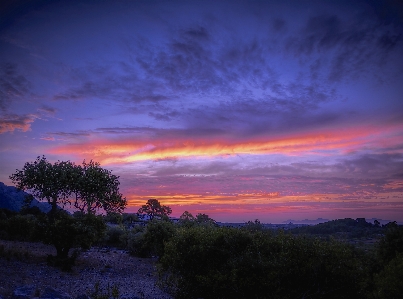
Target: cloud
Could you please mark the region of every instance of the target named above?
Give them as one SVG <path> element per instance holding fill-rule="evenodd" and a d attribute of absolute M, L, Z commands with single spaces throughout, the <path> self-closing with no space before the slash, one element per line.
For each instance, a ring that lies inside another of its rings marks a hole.
<path fill-rule="evenodd" d="M 57 109 L 49 106 L 47 105 L 42 105 L 39 109 L 38 107 L 38 111 L 45 114 L 54 115 L 57 111 Z"/>
<path fill-rule="evenodd" d="M 286 38 L 285 49 L 300 57 L 300 62 L 305 63 L 308 56 L 317 58 L 310 66 L 315 72 L 313 78 L 319 79 L 317 72 L 321 70 L 321 80 L 324 76 L 331 82 L 353 80 L 369 74 L 376 77 L 381 64 L 394 63 L 391 53 L 399 53 L 403 47 L 403 26 L 392 26 L 379 21 L 373 15 L 373 11 L 366 11 L 361 5 L 360 9 L 355 8 L 356 14 L 350 12 L 342 14 L 347 8 L 338 8 L 336 13 L 311 15 L 306 21 L 305 26 L 295 35 L 290 35 Z M 402 68 L 402 60 L 399 67 Z"/>
<path fill-rule="evenodd" d="M 17 72 L 17 64 L 5 63 L 0 66 L 0 110 L 5 112 L 10 103 L 14 101 L 19 98 L 22 98 L 28 94 L 30 89 L 30 84 L 26 78 L 22 75 Z"/>
<path fill-rule="evenodd" d="M 40 139 L 48 141 L 74 141 L 79 140 L 84 138 L 82 137 L 90 137 L 93 133 L 90 131 L 79 131 L 75 132 L 48 132 L 43 136 Z"/>
<path fill-rule="evenodd" d="M 0 134 L 2 134 L 8 132 L 12 132 L 16 130 L 19 130 L 23 132 L 29 131 L 31 128 L 31 124 L 33 121 L 39 117 L 33 114 L 21 115 L 11 114 L 7 114 L 0 117 Z"/>
<path fill-rule="evenodd" d="M 269 155 L 276 154 L 293 156 L 314 155 L 324 156 L 341 155 L 348 153 L 363 153 L 369 148 L 374 152 L 401 146 L 403 142 L 398 138 L 389 138 L 399 132 L 400 126 L 395 127 L 369 126 L 364 124 L 360 127 L 313 128 L 309 130 L 297 132 L 281 132 L 271 134 L 251 135 L 247 137 L 243 135 L 230 134 L 226 131 L 207 127 L 197 127 L 185 129 L 163 129 L 143 127 L 125 127 L 99 128 L 91 132 L 92 138 L 57 146 L 50 151 L 54 154 L 73 154 L 81 157 L 91 155 L 106 164 L 112 164 L 133 163 L 138 161 L 157 160 L 175 158 L 185 159 L 190 158 L 204 157 L 208 158 L 239 155 Z"/>

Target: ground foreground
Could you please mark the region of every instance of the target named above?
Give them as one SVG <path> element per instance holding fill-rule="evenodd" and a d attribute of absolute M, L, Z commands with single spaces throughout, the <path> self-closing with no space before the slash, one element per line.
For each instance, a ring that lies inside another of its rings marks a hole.
<path fill-rule="evenodd" d="M 98 281 L 100 286 L 105 288 L 114 286 L 118 286 L 120 297 L 130 298 L 135 297 L 146 299 L 150 298 L 165 299 L 172 298 L 155 286 L 156 278 L 156 268 L 154 259 L 139 258 L 131 256 L 125 251 L 95 247 L 81 254 L 77 260 L 72 272 L 67 273 L 61 271 L 56 268 L 47 266 L 46 261 L 47 254 L 55 254 L 55 248 L 39 243 L 16 242 L 0 240 L 0 246 L 5 253 L 0 258 L 0 295 L 6 298 L 10 298 L 13 290 L 24 285 L 35 285 L 39 292 L 49 287 L 68 293 L 74 298 L 83 294 L 90 295 L 94 290 L 95 285 Z"/>

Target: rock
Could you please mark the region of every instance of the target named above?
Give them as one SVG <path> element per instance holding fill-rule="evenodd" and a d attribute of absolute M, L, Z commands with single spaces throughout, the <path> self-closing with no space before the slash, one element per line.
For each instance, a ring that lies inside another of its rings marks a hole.
<path fill-rule="evenodd" d="M 41 294 L 40 298 L 43 299 L 72 299 L 72 298 L 69 294 L 61 292 L 52 288 L 45 288 L 45 291 Z"/>
<path fill-rule="evenodd" d="M 29 299 L 35 297 L 36 293 L 36 287 L 33 285 L 27 285 L 15 289 L 12 294 L 12 299 Z"/>

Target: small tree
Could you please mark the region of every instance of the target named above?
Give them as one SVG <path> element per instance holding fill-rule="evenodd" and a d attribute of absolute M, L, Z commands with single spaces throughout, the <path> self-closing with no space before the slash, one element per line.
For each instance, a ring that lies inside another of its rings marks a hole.
<path fill-rule="evenodd" d="M 83 162 L 81 166 L 75 166 L 74 172 L 75 172 L 78 179 L 73 183 L 72 188 L 75 195 L 74 205 L 79 211 L 95 214 L 96 210 L 102 209 L 109 213 L 122 213 L 127 203 L 126 199 L 119 193 L 119 177 L 112 174 L 111 171 L 101 168 L 100 164 L 91 160 L 89 163 Z"/>
<path fill-rule="evenodd" d="M 158 200 L 156 199 L 149 199 L 146 204 L 141 207 L 138 211 L 139 214 L 144 215 L 148 215 L 150 220 L 154 219 L 156 217 L 161 218 L 166 217 L 172 213 L 172 209 L 170 207 L 166 206 L 162 206 Z"/>
<path fill-rule="evenodd" d="M 69 198 L 72 192 L 71 185 L 78 178 L 76 172 L 74 171 L 75 165 L 69 161 L 65 162 L 61 161 L 52 164 L 43 156 L 39 157 L 32 163 L 26 162 L 22 170 L 17 170 L 10 178 L 17 188 L 24 190 L 33 195 L 31 201 L 34 197 L 41 201 L 46 200 L 51 206 L 51 214 L 54 215 L 56 213 L 58 204 L 64 205 L 69 202 Z"/>
<path fill-rule="evenodd" d="M 58 205 L 74 204 L 74 207 L 81 211 L 94 214 L 96 210 L 103 209 L 106 213 L 115 212 L 122 213 L 127 203 L 126 199 L 119 192 L 119 177 L 114 175 L 108 170 L 101 168 L 100 164 L 91 160 L 89 163 L 83 162 L 82 165 L 76 165 L 69 161 L 58 161 L 53 164 L 47 161 L 45 157 L 37 157 L 35 162 L 25 164 L 22 170 L 17 170 L 10 178 L 18 188 L 26 191 L 39 200 L 47 200 L 52 208 L 52 214 L 55 214 Z"/>
<path fill-rule="evenodd" d="M 50 221 L 45 218 L 39 225 L 39 233 L 42 234 L 41 238 L 44 243 L 54 245 L 57 253 L 56 257 L 49 255 L 48 258 L 48 263 L 53 266 L 61 267 L 64 270 L 69 271 L 73 265 L 77 256 L 78 251 L 74 251 L 70 257 L 69 253 L 72 248 L 79 247 L 85 249 L 89 249 L 95 241 L 99 240 L 103 236 L 106 226 L 101 216 L 96 216 L 92 214 L 84 214 L 80 212 L 75 213 L 73 217 L 66 212 L 62 210 L 58 211 L 54 221 Z"/>
<path fill-rule="evenodd" d="M 198 214 L 197 214 L 195 219 L 197 223 L 202 224 L 210 224 L 215 225 L 216 223 L 216 221 L 208 216 L 207 214 L 200 213 Z"/>
<path fill-rule="evenodd" d="M 180 216 L 179 220 L 180 218 L 180 221 L 194 221 L 195 219 L 195 218 L 190 212 L 186 211 Z"/>
<path fill-rule="evenodd" d="M 102 219 L 94 215 L 97 210 L 102 209 L 108 213 L 122 213 L 126 205 L 126 200 L 119 192 L 119 179 L 109 171 L 101 168 L 99 163 L 91 161 L 87 164 L 84 160 L 83 165 L 76 165 L 69 161 L 58 161 L 52 165 L 44 156 L 37 158 L 35 162 L 25 164 L 22 170 L 18 170 L 9 178 L 16 184 L 17 188 L 28 191 L 32 196 L 40 200 L 47 200 L 51 207 L 49 215 L 41 223 L 41 241 L 56 246 L 57 256 L 53 260 L 55 265 L 61 261 L 62 267 L 69 268 L 75 260 L 68 257 L 70 249 L 77 246 L 84 248 L 89 248 L 93 242 L 101 236 L 106 228 Z M 66 212 L 58 209 L 58 205 L 66 205 L 71 204 L 81 212 L 72 217 Z"/>

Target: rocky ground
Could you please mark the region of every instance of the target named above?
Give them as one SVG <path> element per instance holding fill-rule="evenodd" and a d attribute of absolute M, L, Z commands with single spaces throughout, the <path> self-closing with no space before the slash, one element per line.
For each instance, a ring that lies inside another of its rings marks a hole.
<path fill-rule="evenodd" d="M 35 285 L 39 293 L 47 287 L 53 288 L 69 294 L 74 298 L 83 294 L 91 295 L 97 282 L 106 290 L 107 287 L 117 286 L 119 290 L 119 296 L 127 298 L 135 297 L 147 299 L 149 298 L 166 299 L 172 298 L 155 285 L 157 279 L 155 259 L 149 259 L 130 256 L 127 252 L 119 250 L 95 247 L 81 254 L 78 258 L 72 272 L 63 272 L 55 268 L 47 266 L 46 261 L 47 254 L 55 254 L 55 248 L 39 243 L 16 242 L 0 240 L 0 249 L 4 252 L 0 256 L 0 295 L 4 298 L 10 298 L 14 289 L 26 285 Z"/>

